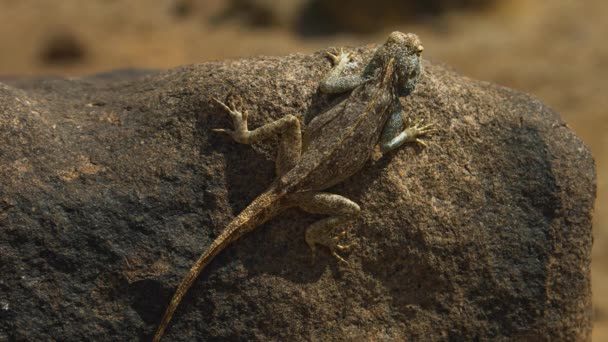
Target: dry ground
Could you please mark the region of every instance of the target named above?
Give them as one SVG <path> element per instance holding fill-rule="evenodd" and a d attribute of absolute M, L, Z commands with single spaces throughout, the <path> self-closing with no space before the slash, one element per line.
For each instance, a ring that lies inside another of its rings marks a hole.
<path fill-rule="evenodd" d="M 608 48 L 605 43 L 608 32 L 608 2 L 601 0 L 543 0 L 533 1 L 514 0 L 482 12 L 454 12 L 437 18 L 396 26 L 391 29 L 418 33 L 424 41 L 426 58 L 445 63 L 474 78 L 495 82 L 533 94 L 557 110 L 590 147 L 596 159 L 598 178 L 598 189 L 594 225 L 595 240 L 592 269 L 596 322 L 593 336 L 596 341 L 608 340 L 608 117 L 607 110 Z M 225 3 L 221 0 L 200 1 L 193 14 L 186 17 L 176 17 L 170 0 L 90 0 L 85 2 L 77 0 L 48 1 L 32 0 L 0 0 L 0 75 L 23 75 L 56 74 L 74 76 L 117 68 L 163 68 L 212 60 L 254 55 L 279 55 L 297 52 L 307 53 L 327 46 L 354 45 L 381 41 L 387 32 L 363 36 L 345 34 L 317 37 L 301 37 L 283 26 L 262 29 L 242 26 L 237 19 L 214 24 L 209 20 Z"/>

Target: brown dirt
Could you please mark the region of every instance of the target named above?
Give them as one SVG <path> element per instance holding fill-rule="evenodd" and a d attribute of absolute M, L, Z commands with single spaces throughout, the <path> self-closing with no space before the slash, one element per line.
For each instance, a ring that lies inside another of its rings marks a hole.
<path fill-rule="evenodd" d="M 605 15 L 608 11 L 608 3 L 601 0 L 576 1 L 566 0 L 541 0 L 535 2 L 519 0 L 482 12 L 458 12 L 422 22 L 399 26 L 393 29 L 418 33 L 425 43 L 425 56 L 431 60 L 444 62 L 470 77 L 495 82 L 532 93 L 557 110 L 590 147 L 596 159 L 598 179 L 598 193 L 594 224 L 595 245 L 592 264 L 594 297 L 596 308 L 595 340 L 608 339 L 608 178 L 608 139 L 604 133 L 608 131 L 607 99 L 605 95 L 605 81 L 608 77 L 608 48 L 605 43 L 608 27 Z M 304 39 L 285 28 L 257 29 L 238 25 L 238 21 L 213 25 L 207 20 L 222 8 L 223 0 L 200 2 L 191 16 L 176 16 L 168 1 L 87 1 L 67 0 L 52 3 L 33 0 L 2 0 L 0 15 L 0 75 L 36 75 L 53 73 L 72 76 L 118 68 L 164 68 L 210 60 L 253 55 L 281 55 L 296 52 L 310 52 L 327 46 L 350 45 L 381 41 L 387 32 L 364 36 L 345 34 Z"/>

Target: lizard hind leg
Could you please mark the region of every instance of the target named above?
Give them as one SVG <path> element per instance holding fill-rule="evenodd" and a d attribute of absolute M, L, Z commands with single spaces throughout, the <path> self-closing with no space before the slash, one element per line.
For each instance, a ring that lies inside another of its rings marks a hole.
<path fill-rule="evenodd" d="M 291 199 L 303 210 L 310 213 L 331 215 L 330 217 L 317 221 L 308 227 L 305 234 L 305 240 L 312 252 L 312 261 L 314 262 L 316 254 L 316 246 L 321 245 L 327 247 L 330 251 L 332 255 L 342 262 L 349 264 L 345 259 L 340 256 L 337 252 L 347 250 L 356 244 L 352 243 L 346 246 L 338 242 L 347 235 L 345 230 L 336 232 L 336 230 L 351 220 L 360 212 L 360 208 L 357 204 L 345 197 L 335 194 L 320 192 L 307 192 L 291 195 Z"/>
<path fill-rule="evenodd" d="M 237 142 L 243 144 L 252 144 L 269 138 L 275 136 L 280 136 L 279 145 L 275 167 L 277 175 L 281 176 L 295 166 L 300 160 L 302 148 L 302 141 L 301 126 L 298 118 L 293 115 L 287 115 L 277 120 L 250 131 L 247 124 L 248 112 L 239 110 L 243 105 L 242 97 L 230 96 L 225 103 L 213 98 L 232 118 L 234 130 L 224 129 L 213 129 L 213 131 L 228 134 Z"/>

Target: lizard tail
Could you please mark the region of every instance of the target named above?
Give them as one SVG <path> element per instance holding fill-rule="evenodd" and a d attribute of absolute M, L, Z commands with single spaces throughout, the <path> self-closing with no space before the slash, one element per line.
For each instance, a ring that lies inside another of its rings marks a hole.
<path fill-rule="evenodd" d="M 259 196 L 236 217 L 227 226 L 198 259 L 191 268 L 187 275 L 182 280 L 168 306 L 153 338 L 153 342 L 159 342 L 165 331 L 176 309 L 184 296 L 206 265 L 229 244 L 239 238 L 246 233 L 276 214 L 279 209 L 277 202 L 283 195 L 271 189 L 265 192 Z"/>

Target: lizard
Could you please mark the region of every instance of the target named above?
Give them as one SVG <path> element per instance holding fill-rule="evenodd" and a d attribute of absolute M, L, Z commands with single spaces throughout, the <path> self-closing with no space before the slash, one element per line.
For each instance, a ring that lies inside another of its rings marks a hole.
<path fill-rule="evenodd" d="M 324 246 L 341 262 L 348 263 L 336 252 L 347 250 L 355 244 L 343 245 L 339 241 L 345 234 L 344 230 L 336 234 L 337 229 L 355 217 L 360 211 L 359 205 L 346 197 L 324 191 L 343 181 L 362 169 L 378 144 L 382 153 L 393 150 L 407 142 L 415 142 L 425 145 L 419 137 L 437 132 L 433 126 L 422 121 L 406 120 L 399 98 L 411 94 L 420 78 L 422 43 L 416 34 L 396 32 L 390 34 L 384 43 L 378 47 L 370 61 L 359 74 L 343 75 L 351 60 L 351 55 L 342 49 L 326 54 L 332 61 L 333 66 L 320 83 L 319 88 L 323 93 L 334 94 L 347 93 L 342 100 L 310 121 L 303 135 L 299 119 L 293 115 L 288 115 L 253 130 L 248 129 L 248 111 L 242 109 L 242 97 L 229 97 L 225 102 L 212 98 L 232 119 L 233 129 L 214 129 L 213 131 L 229 135 L 237 143 L 250 144 L 279 135 L 279 141 L 275 169 L 277 176 L 271 185 L 230 222 L 196 261 L 179 285 L 167 308 L 152 341 L 159 342 L 183 297 L 206 265 L 219 253 L 231 243 L 287 208 L 297 207 L 306 212 L 329 216 L 309 225 L 305 233 L 305 241 L 310 248 L 314 262 L 317 245 Z"/>

